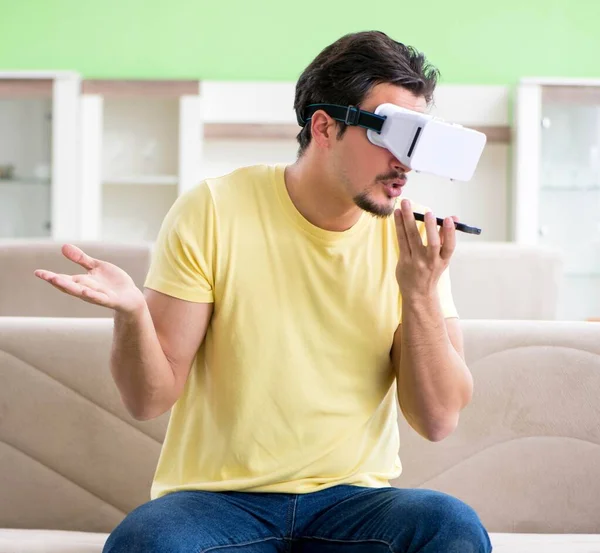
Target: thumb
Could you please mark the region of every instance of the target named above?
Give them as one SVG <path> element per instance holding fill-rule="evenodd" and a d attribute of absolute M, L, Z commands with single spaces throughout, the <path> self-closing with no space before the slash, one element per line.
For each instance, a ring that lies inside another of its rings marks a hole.
<path fill-rule="evenodd" d="M 99 261 L 91 257 L 85 253 L 79 248 L 71 244 L 65 244 L 62 248 L 62 252 L 65 257 L 70 260 L 78 264 L 84 268 L 88 270 L 92 270 L 99 265 Z"/>

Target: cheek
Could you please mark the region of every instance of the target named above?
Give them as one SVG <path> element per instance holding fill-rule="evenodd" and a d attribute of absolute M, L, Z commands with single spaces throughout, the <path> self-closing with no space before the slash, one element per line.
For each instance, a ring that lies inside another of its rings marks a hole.
<path fill-rule="evenodd" d="M 375 145 L 368 141 L 367 136 L 359 136 L 349 144 L 348 160 L 365 171 L 376 171 L 382 167 L 382 164 L 385 164 L 388 155 L 386 150 Z"/>
<path fill-rule="evenodd" d="M 376 177 L 389 171 L 389 155 L 388 151 L 373 144 L 369 141 L 365 134 L 361 135 L 359 129 L 353 129 L 359 131 L 349 136 L 350 130 L 340 143 L 339 156 L 337 160 L 343 170 L 347 181 L 352 183 L 352 187 L 355 191 L 359 191 L 373 184 Z"/>
<path fill-rule="evenodd" d="M 389 153 L 384 149 L 369 143 L 369 145 L 364 147 L 360 156 L 362 163 L 361 170 L 365 181 L 370 184 L 374 183 L 376 178 L 389 172 L 390 168 L 389 157 Z"/>
<path fill-rule="evenodd" d="M 390 154 L 388 150 L 374 144 L 367 139 L 366 131 L 364 131 L 358 135 L 355 145 L 357 149 L 357 155 L 367 163 L 370 163 L 372 166 L 381 168 L 383 166 L 385 167 L 389 162 Z"/>

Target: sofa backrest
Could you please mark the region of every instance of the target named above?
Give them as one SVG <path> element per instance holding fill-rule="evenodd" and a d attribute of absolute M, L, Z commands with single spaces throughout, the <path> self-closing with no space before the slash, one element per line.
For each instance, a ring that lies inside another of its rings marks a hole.
<path fill-rule="evenodd" d="M 556 318 L 562 271 L 562 258 L 558 252 L 543 247 L 497 242 L 459 242 L 450 265 L 453 296 L 461 318 L 468 319 L 552 320 Z M 65 259 L 61 252 L 62 243 L 50 241 L 28 240 L 0 240 L 0 316 L 93 317 L 112 317 L 112 311 L 77 300 L 54 289 L 34 276 L 33 271 L 38 267 L 69 274 L 83 271 L 80 267 Z M 130 275 L 141 289 L 150 263 L 153 244 L 148 242 L 128 244 L 97 242 L 77 242 L 78 246 L 91 255 L 118 265 Z"/>
<path fill-rule="evenodd" d="M 433 443 L 424 440 L 400 417 L 401 454 L 404 470 L 396 485 L 437 489 L 459 497 L 474 507 L 491 531 L 529 533 L 600 533 L 600 399 L 600 323 L 543 321 L 462 321 L 467 362 L 476 383 L 473 401 L 462 413 L 458 429 L 444 441 Z"/>
<path fill-rule="evenodd" d="M 457 431 L 445 440 L 432 444 L 416 434 L 400 416 L 403 474 L 393 485 L 404 487 L 426 487 L 448 492 L 466 501 L 478 511 L 490 532 L 600 532 L 600 479 L 597 472 L 600 465 L 600 324 L 580 322 L 533 322 L 463 321 L 467 360 L 476 381 L 473 403 L 464 411 Z M 87 531 L 110 531 L 130 510 L 149 499 L 149 490 L 167 423 L 167 415 L 148 422 L 137 422 L 127 415 L 108 369 L 112 329 L 112 319 L 31 318 L 0 317 L 0 527 L 61 529 Z"/>
<path fill-rule="evenodd" d="M 36 269 L 45 269 L 58 273 L 74 274 L 86 272 L 83 268 L 65 258 L 61 252 L 62 243 L 49 240 L 25 240 L 0 240 L 0 316 L 78 317 L 112 317 L 112 310 L 87 303 L 60 292 L 38 278 L 33 274 Z M 112 263 L 120 267 L 130 275 L 138 287 L 142 288 L 150 264 L 152 243 L 148 242 L 131 243 L 81 242 L 71 242 L 93 257 Z"/>
<path fill-rule="evenodd" d="M 453 255 L 450 265 L 453 297 L 461 319 L 530 320 L 556 320 L 563 278 L 563 258 L 561 253 L 554 249 L 537 245 L 526 245 L 504 242 L 478 242 L 459 242 Z"/>

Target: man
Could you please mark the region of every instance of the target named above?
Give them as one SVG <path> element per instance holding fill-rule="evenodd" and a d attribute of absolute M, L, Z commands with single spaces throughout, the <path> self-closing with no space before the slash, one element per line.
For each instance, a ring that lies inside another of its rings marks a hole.
<path fill-rule="evenodd" d="M 152 501 L 131 512 L 109 537 L 104 552 L 201 552 L 217 550 L 255 552 L 297 551 L 314 553 L 382 551 L 400 553 L 491 552 L 490 541 L 476 514 L 460 500 L 433 491 L 390 488 L 388 481 L 400 474 L 397 403 L 413 429 L 434 442 L 451 434 L 472 394 L 472 378 L 463 358 L 462 339 L 451 295 L 447 268 L 455 246 L 454 223 L 448 217 L 439 232 L 431 212 L 417 225 L 407 199 L 395 211 L 408 171 L 390 152 L 369 142 L 364 128 L 345 125 L 321 110 L 305 118 L 306 107 L 318 103 L 359 106 L 368 112 L 385 102 L 423 112 L 431 100 L 438 74 L 419 53 L 375 31 L 345 36 L 319 53 L 297 82 L 295 108 L 301 123 L 299 159 L 291 166 L 255 166 L 204 182 L 177 200 L 162 225 L 143 295 L 124 272 L 67 244 L 63 253 L 89 271 L 86 275 L 65 276 L 38 270 L 36 274 L 64 292 L 116 310 L 111 370 L 127 409 L 138 419 L 151 419 L 173 408 L 152 489 Z"/>

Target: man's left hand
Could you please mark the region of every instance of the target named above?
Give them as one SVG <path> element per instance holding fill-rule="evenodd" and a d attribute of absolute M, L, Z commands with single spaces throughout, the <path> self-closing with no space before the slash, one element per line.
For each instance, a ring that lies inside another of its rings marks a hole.
<path fill-rule="evenodd" d="M 401 295 L 404 299 L 426 297 L 430 297 L 436 293 L 438 280 L 448 265 L 455 248 L 456 240 L 454 222 L 458 221 L 458 217 L 448 217 L 444 219 L 444 223 L 438 232 L 435 216 L 429 211 L 425 215 L 425 226 L 428 245 L 424 244 L 416 224 L 410 200 L 402 200 L 400 209 L 396 210 L 394 215 L 400 253 L 396 273 Z"/>

